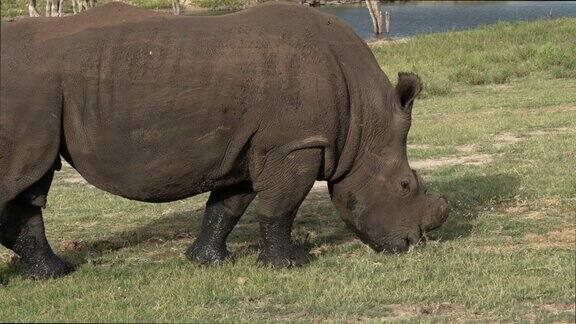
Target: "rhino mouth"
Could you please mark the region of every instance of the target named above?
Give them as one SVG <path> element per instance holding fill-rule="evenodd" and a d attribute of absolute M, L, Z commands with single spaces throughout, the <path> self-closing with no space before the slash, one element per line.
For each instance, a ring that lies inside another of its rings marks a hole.
<path fill-rule="evenodd" d="M 424 241 L 425 235 L 419 235 L 418 239 L 408 236 L 396 239 L 391 241 L 381 242 L 374 242 L 366 243 L 377 252 L 400 253 L 405 252 L 409 250 L 411 246 L 415 246 L 419 244 Z"/>
<path fill-rule="evenodd" d="M 353 231 L 360 241 L 372 248 L 376 252 L 402 253 L 408 251 L 411 245 L 416 245 L 423 241 L 425 236 L 423 231 L 420 227 L 418 237 L 412 237 L 408 234 L 399 236 L 400 237 L 394 239 L 388 238 L 374 239 L 375 235 L 371 235 L 366 231 L 362 230 L 360 225 L 345 219 L 345 222 L 348 228 Z"/>

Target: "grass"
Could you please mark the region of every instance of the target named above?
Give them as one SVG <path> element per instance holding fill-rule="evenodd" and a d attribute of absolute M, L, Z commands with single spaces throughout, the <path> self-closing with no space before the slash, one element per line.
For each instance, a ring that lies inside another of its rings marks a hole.
<path fill-rule="evenodd" d="M 573 75 L 574 46 L 565 41 L 576 34 L 576 19 L 500 25 L 470 31 L 418 37 L 406 43 L 372 47 L 386 72 L 393 78 L 398 70 L 418 70 L 427 85 L 448 80 L 450 91 L 430 91 L 415 105 L 413 126 L 409 136 L 409 155 L 412 162 L 445 161 L 443 165 L 420 170 L 432 191 L 445 193 L 451 205 L 451 214 L 446 224 L 434 234 L 431 241 L 402 255 L 375 253 L 355 239 L 341 222 L 324 191 L 312 191 L 298 213 L 294 233 L 296 239 L 307 246 L 317 258 L 309 265 L 299 269 L 273 270 L 256 266 L 258 227 L 255 201 L 228 240 L 237 262 L 211 267 L 198 267 L 186 261 L 182 253 L 198 232 L 205 195 L 167 204 L 146 204 L 126 200 L 85 185 L 69 166 L 57 174 L 45 214 L 48 236 L 56 251 L 77 266 L 77 271 L 64 278 L 46 281 L 26 281 L 17 276 L 18 264 L 11 261 L 10 251 L 0 248 L 0 320 L 5 321 L 146 321 L 160 322 L 269 321 L 273 320 L 316 321 L 396 320 L 403 321 L 498 321 L 575 322 L 576 256 L 576 177 L 572 169 L 576 161 L 576 82 Z M 518 72 L 519 66 L 527 69 L 504 80 L 491 76 L 472 77 L 478 72 L 498 74 L 496 67 Z M 489 157 L 473 165 L 458 160 L 474 155 Z M 514 55 L 523 51 L 527 54 L 521 59 Z M 559 75 L 555 66 L 567 69 Z"/>
<path fill-rule="evenodd" d="M 531 22 L 501 23 L 476 29 L 472 32 L 454 32 L 428 35 L 416 37 L 410 41 L 389 46 L 373 47 L 376 58 L 386 63 L 382 68 L 390 75 L 395 75 L 397 71 L 415 71 L 428 81 L 425 95 L 442 95 L 451 94 L 456 86 L 464 86 L 490 84 L 506 84 L 512 80 L 544 72 L 551 78 L 576 78 L 576 32 L 574 26 L 574 19 L 558 19 Z"/>

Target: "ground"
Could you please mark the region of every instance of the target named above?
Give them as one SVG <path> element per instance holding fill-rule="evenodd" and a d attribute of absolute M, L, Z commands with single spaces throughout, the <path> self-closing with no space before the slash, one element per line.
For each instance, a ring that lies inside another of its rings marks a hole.
<path fill-rule="evenodd" d="M 429 88 L 416 103 L 408 151 L 412 166 L 422 173 L 432 191 L 446 194 L 452 212 L 445 225 L 430 235 L 429 241 L 403 254 L 377 254 L 358 241 L 346 228 L 331 205 L 323 183 L 317 184 L 301 208 L 295 224 L 295 238 L 310 249 L 315 258 L 307 267 L 277 271 L 256 265 L 258 247 L 257 200 L 250 208 L 228 240 L 236 261 L 213 267 L 199 267 L 188 262 L 182 253 L 198 232 L 206 195 L 166 204 L 147 204 L 130 201 L 92 188 L 67 165 L 56 177 L 45 214 L 48 236 L 56 251 L 78 267 L 75 272 L 62 279 L 43 281 L 22 280 L 18 275 L 18 262 L 7 249 L 0 248 L 0 320 L 5 321 L 185 321 L 370 320 L 429 321 L 446 320 L 514 320 L 574 322 L 576 261 L 576 89 L 574 53 L 575 19 L 501 25 L 472 31 L 417 37 L 406 42 L 373 45 L 373 49 L 384 70 L 392 77 L 400 70 L 417 70 Z M 500 70 L 510 71 L 511 75 L 502 75 Z"/>

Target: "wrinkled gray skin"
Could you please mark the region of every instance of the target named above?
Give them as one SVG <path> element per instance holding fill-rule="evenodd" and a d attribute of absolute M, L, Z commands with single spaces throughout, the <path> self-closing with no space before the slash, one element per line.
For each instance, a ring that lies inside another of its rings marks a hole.
<path fill-rule="evenodd" d="M 429 196 L 424 181 L 408 164 L 406 152 L 406 138 L 411 125 L 411 116 L 414 99 L 421 90 L 421 80 L 414 74 L 400 73 L 398 82 L 395 88 L 390 90 L 387 104 L 390 108 L 386 127 L 375 122 L 379 127 L 369 130 L 363 139 L 364 149 L 358 152 L 354 166 L 346 176 L 339 181 L 328 183 L 333 202 L 340 212 L 345 222 L 358 234 L 362 241 L 368 244 L 377 251 L 387 250 L 392 251 L 406 251 L 410 245 L 419 242 L 425 234 L 443 224 L 448 216 L 446 198 Z"/>
<path fill-rule="evenodd" d="M 259 260 L 280 268 L 304 263 L 308 256 L 292 244 L 291 229 L 297 210 L 316 180 L 328 181 L 332 201 L 348 225 L 374 250 L 404 251 L 427 232 L 441 225 L 447 217 L 446 199 L 427 195 L 424 183 L 409 167 L 406 154 L 406 137 L 410 127 L 413 102 L 421 88 L 419 77 L 402 73 L 394 87 L 379 67 L 370 49 L 351 29 L 334 17 L 302 6 L 280 3 L 264 5 L 238 13 L 216 17 L 175 17 L 114 3 L 63 19 L 23 19 L 11 23 L 2 22 L 0 124 L 0 242 L 21 256 L 23 275 L 36 278 L 60 276 L 71 270 L 52 251 L 45 237 L 42 214 L 54 172 L 60 168 L 60 156 L 67 160 L 91 185 L 133 200 L 153 202 L 173 201 L 211 190 L 201 231 L 186 253 L 189 259 L 202 264 L 224 261 L 228 255 L 226 239 L 251 201 L 258 195 L 262 249 Z"/>

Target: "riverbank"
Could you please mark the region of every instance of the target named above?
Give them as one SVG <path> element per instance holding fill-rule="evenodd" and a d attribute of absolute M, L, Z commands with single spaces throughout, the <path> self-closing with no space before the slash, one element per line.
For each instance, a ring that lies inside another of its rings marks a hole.
<path fill-rule="evenodd" d="M 456 87 L 493 84 L 498 85 L 505 85 L 515 80 L 531 76 L 538 76 L 545 78 L 576 79 L 576 60 L 573 55 L 576 51 L 576 44 L 573 37 L 576 33 L 576 19 L 572 18 L 528 22 L 504 23 L 485 26 L 469 31 L 442 33 L 416 36 L 406 40 L 395 41 L 392 46 L 385 46 L 379 41 L 369 43 L 375 56 L 382 64 L 383 70 L 390 76 L 394 76 L 400 71 L 414 71 L 422 77 L 426 85 L 423 95 L 450 95 Z"/>

